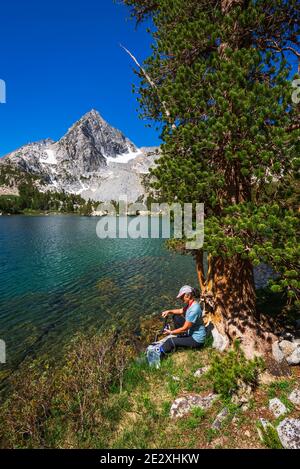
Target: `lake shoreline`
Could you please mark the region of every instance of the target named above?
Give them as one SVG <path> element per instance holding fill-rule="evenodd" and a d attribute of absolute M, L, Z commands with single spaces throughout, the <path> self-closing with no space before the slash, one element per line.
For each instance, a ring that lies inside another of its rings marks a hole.
<path fill-rule="evenodd" d="M 178 447 L 195 449 L 234 448 L 281 448 L 282 446 L 274 432 L 271 439 L 266 434 L 262 439 L 257 429 L 260 418 L 271 419 L 276 427 L 279 422 L 268 411 L 265 404 L 273 397 L 277 397 L 287 404 L 287 411 L 290 418 L 298 418 L 297 408 L 289 403 L 288 398 L 299 380 L 299 367 L 293 367 L 289 376 L 273 376 L 263 362 L 247 361 L 240 350 L 219 352 L 212 348 L 212 341 L 209 337 L 201 350 L 181 350 L 162 359 L 160 368 L 149 367 L 145 353 L 146 347 L 154 338 L 154 333 L 162 327 L 159 317 L 144 317 L 138 325 L 139 333 L 125 322 L 121 334 L 113 326 L 93 335 L 77 335 L 65 349 L 62 360 L 54 362 L 37 359 L 25 362 L 7 380 L 8 386 L 0 404 L 0 448 L 7 448 L 106 448 L 116 448 L 120 449 Z M 195 409 L 191 408 L 181 414 L 175 410 L 183 395 L 187 397 L 197 396 L 207 402 L 208 397 L 213 397 L 211 404 Z M 241 381 L 251 385 L 251 393 L 240 401 L 233 401 Z M 220 419 L 225 405 L 227 419 Z M 223 426 L 217 426 L 213 423 L 217 418 Z M 224 366 L 221 373 L 216 365 L 220 363 Z M 99 363 L 99 351 L 101 356 L 101 367 Z M 244 367 L 236 366 L 242 362 Z M 251 367 L 252 375 L 248 376 Z"/>
<path fill-rule="evenodd" d="M 36 211 L 34 215 L 4 216 L 0 217 L 0 338 L 7 343 L 7 367 L 16 364 L 29 349 L 40 350 L 41 346 L 49 353 L 56 355 L 62 342 L 78 331 L 84 331 L 91 326 L 100 327 L 107 318 L 112 318 L 118 323 L 120 317 L 137 318 L 149 312 L 163 310 L 175 301 L 176 294 L 181 285 L 187 283 L 196 285 L 197 277 L 195 266 L 190 256 L 182 256 L 166 249 L 165 239 L 122 239 L 121 237 L 100 239 L 97 234 L 97 225 L 101 218 L 62 213 L 56 214 L 52 212 L 47 216 Z M 140 292 L 141 285 L 148 285 L 141 298 Z M 174 286 L 174 271 L 176 271 L 176 286 Z M 42 337 L 42 341 L 36 342 Z"/>
<path fill-rule="evenodd" d="M 29 216 L 27 217 L 34 216 L 62 216 L 66 215 L 79 216 L 89 216 L 87 215 L 86 215 L 74 212 L 69 212 L 49 211 L 33 210 L 29 210 L 25 209 L 25 210 L 18 213 L 5 213 L 0 211 L 0 216 L 6 217 L 9 216 L 14 216 L 12 217 L 21 216 Z"/>

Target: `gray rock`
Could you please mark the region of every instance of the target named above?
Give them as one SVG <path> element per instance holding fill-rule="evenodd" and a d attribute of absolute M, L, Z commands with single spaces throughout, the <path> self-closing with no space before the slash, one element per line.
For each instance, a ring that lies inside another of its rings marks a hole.
<path fill-rule="evenodd" d="M 296 389 L 289 394 L 288 399 L 295 405 L 300 405 L 300 390 Z"/>
<path fill-rule="evenodd" d="M 272 344 L 272 353 L 275 360 L 275 361 L 279 363 L 283 361 L 285 357 L 284 354 L 279 347 L 279 342 L 277 341 Z"/>
<path fill-rule="evenodd" d="M 298 365 L 300 362 L 300 346 L 298 346 L 291 355 L 286 358 L 288 364 L 291 365 Z"/>
<path fill-rule="evenodd" d="M 227 407 L 225 407 L 225 408 L 221 410 L 215 419 L 213 423 L 211 428 L 215 430 L 219 430 L 221 427 L 223 422 L 226 418 L 228 416 L 229 412 Z"/>
<path fill-rule="evenodd" d="M 170 414 L 171 418 L 176 418 L 181 417 L 189 413 L 192 408 L 199 407 L 203 409 L 207 409 L 211 407 L 213 403 L 219 396 L 215 394 L 210 394 L 205 397 L 198 395 L 188 395 L 181 397 L 177 398 L 173 403 L 170 410 Z"/>
<path fill-rule="evenodd" d="M 205 367 L 200 368 L 194 373 L 194 377 L 198 377 L 197 378 L 202 376 L 203 375 L 209 370 L 209 366 L 205 366 Z"/>
<path fill-rule="evenodd" d="M 274 398 L 269 401 L 269 410 L 273 413 L 276 418 L 281 416 L 285 414 L 287 411 L 287 409 L 285 405 L 277 398 Z"/>
<path fill-rule="evenodd" d="M 279 343 L 279 347 L 285 357 L 287 357 L 292 354 L 297 347 L 297 344 L 288 340 L 284 340 L 280 342 Z"/>
<path fill-rule="evenodd" d="M 278 425 L 277 430 L 278 435 L 280 440 L 282 444 L 285 449 L 300 449 L 300 419 L 286 418 Z"/>

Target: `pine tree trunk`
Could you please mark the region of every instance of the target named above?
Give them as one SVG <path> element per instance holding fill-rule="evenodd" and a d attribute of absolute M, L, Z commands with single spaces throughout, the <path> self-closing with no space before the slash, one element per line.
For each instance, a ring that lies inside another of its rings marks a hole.
<path fill-rule="evenodd" d="M 266 330 L 264 324 L 260 323 L 259 317 L 256 312 L 256 297 L 254 281 L 253 268 L 250 262 L 242 259 L 237 255 L 229 259 L 224 259 L 220 257 L 208 259 L 208 272 L 204 282 L 203 259 L 200 250 L 196 257 L 198 277 L 201 289 L 204 295 L 212 295 L 214 305 L 213 310 L 209 314 L 209 319 L 213 324 L 215 329 L 213 333 L 217 348 L 224 350 L 236 339 L 240 341 L 241 347 L 247 358 L 251 358 L 255 355 L 262 355 L 271 352 L 271 345 L 276 336 Z"/>

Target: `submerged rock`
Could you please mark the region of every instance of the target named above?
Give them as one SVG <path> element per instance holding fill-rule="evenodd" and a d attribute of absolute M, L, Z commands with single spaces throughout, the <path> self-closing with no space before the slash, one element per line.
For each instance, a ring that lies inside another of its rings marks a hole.
<path fill-rule="evenodd" d="M 280 440 L 282 444 L 285 449 L 300 449 L 300 420 L 292 418 L 286 418 L 278 425 L 277 430 L 278 435 Z"/>

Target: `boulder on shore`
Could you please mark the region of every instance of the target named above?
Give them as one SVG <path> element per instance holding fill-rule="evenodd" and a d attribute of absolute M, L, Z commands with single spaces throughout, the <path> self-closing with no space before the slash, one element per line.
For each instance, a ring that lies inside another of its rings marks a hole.
<path fill-rule="evenodd" d="M 272 344 L 272 353 L 275 360 L 279 363 L 286 361 L 290 365 L 296 365 L 300 363 L 300 342 L 296 339 L 290 340 L 286 340 L 277 341 Z"/>
<path fill-rule="evenodd" d="M 182 417 L 191 411 L 192 408 L 199 407 L 204 410 L 210 408 L 215 400 L 217 399 L 218 395 L 212 393 L 205 397 L 198 395 L 188 395 L 181 397 L 177 398 L 173 403 L 170 410 L 170 414 L 171 418 L 175 418 Z"/>
<path fill-rule="evenodd" d="M 276 418 L 277 418 L 287 413 L 287 409 L 285 405 L 277 398 L 274 398 L 269 401 L 269 408 L 270 410 Z"/>
<path fill-rule="evenodd" d="M 300 449 L 300 419 L 286 418 L 278 425 L 277 430 L 278 435 L 280 440 L 282 444 L 285 449 Z"/>

